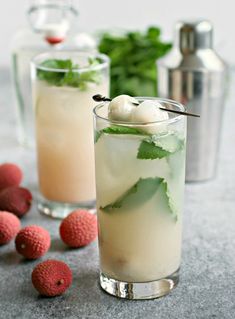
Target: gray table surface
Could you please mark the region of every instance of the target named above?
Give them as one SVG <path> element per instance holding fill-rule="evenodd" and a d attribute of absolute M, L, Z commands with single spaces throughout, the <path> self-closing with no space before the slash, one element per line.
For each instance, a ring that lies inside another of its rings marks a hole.
<path fill-rule="evenodd" d="M 20 319 L 49 318 L 99 318 L 150 319 L 154 318 L 169 319 L 197 318 L 204 319 L 210 318 L 235 319 L 235 147 L 234 143 L 235 133 L 235 93 L 229 99 L 225 114 L 221 150 L 219 160 L 218 174 L 216 179 L 205 183 L 186 185 L 183 249 L 183 256 L 180 283 L 172 293 L 163 298 L 147 301 L 129 301 L 117 299 L 106 294 L 98 287 L 98 254 L 96 241 L 86 248 L 78 250 L 70 250 L 59 240 L 58 229 L 59 221 L 52 220 L 39 214 L 34 206 L 31 211 L 22 221 L 22 225 L 38 224 L 49 230 L 52 237 L 52 245 L 50 250 L 41 260 L 33 261 L 26 261 L 15 252 L 13 242 L 6 246 L 0 247 L 0 319 L 16 318 Z M 24 185 L 35 191 L 36 180 L 35 157 L 32 151 L 21 149 L 18 145 L 16 139 L 13 101 L 8 70 L 0 70 L 0 163 L 6 161 L 12 161 L 21 165 L 25 172 Z M 55 258 L 67 262 L 72 269 L 74 278 L 72 286 L 64 295 L 54 298 L 41 298 L 32 286 L 30 278 L 32 270 L 38 262 L 49 258 Z"/>

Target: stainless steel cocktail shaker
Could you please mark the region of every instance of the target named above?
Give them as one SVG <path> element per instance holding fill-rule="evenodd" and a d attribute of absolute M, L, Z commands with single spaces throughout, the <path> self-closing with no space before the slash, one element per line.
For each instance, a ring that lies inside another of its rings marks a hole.
<path fill-rule="evenodd" d="M 227 78 L 227 69 L 225 64 L 212 48 L 212 38 L 213 28 L 209 21 L 198 21 L 196 22 L 180 22 L 176 24 L 175 41 L 173 48 L 168 54 L 157 62 L 158 72 L 158 90 L 159 96 L 169 98 L 183 103 L 189 112 L 199 113 L 202 116 L 198 119 L 188 117 L 187 154 L 186 181 L 201 181 L 209 179 L 215 175 L 223 112 L 224 107 Z"/>

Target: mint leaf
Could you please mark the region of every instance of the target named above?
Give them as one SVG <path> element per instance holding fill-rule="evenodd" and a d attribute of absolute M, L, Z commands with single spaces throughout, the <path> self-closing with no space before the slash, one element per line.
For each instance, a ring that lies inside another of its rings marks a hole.
<path fill-rule="evenodd" d="M 135 184 L 113 203 L 99 208 L 106 212 L 111 213 L 115 209 L 125 208 L 125 209 L 138 207 L 142 205 L 153 197 L 161 186 L 163 191 L 166 197 L 166 201 L 170 212 L 175 221 L 177 221 L 177 214 L 176 209 L 170 195 L 168 185 L 165 179 L 158 177 L 153 178 L 143 178 L 145 179 L 140 178 Z"/>
<path fill-rule="evenodd" d="M 38 79 L 46 81 L 47 83 L 59 86 L 61 85 L 61 81 L 63 80 L 64 76 L 65 73 L 61 72 L 56 72 L 47 70 L 37 69 L 37 77 Z M 72 66 L 72 62 L 69 60 L 63 60 L 49 59 L 51 60 L 46 60 L 41 63 L 40 65 L 47 68 L 54 69 L 66 69 L 71 67 Z"/>
<path fill-rule="evenodd" d="M 84 72 L 80 74 L 80 81 L 83 82 L 90 82 L 98 84 L 101 82 L 102 76 L 101 78 L 101 73 L 97 71 L 86 71 L 88 72 Z"/>
<path fill-rule="evenodd" d="M 110 212 L 114 209 L 123 207 L 127 208 L 131 206 L 132 208 L 140 205 L 152 198 L 152 197 L 156 192 L 163 181 L 163 178 L 156 177 L 154 178 L 147 178 L 143 179 L 141 178 L 127 191 L 119 198 L 113 203 L 100 208 L 106 212 Z"/>
<path fill-rule="evenodd" d="M 114 126 L 110 126 L 102 130 L 103 133 L 112 134 L 126 134 L 143 135 L 143 132 L 135 128 L 123 126 L 118 126 L 112 125 Z"/>
<path fill-rule="evenodd" d="M 170 195 L 168 185 L 166 181 L 164 180 L 162 183 L 163 190 L 166 195 L 167 199 L 167 203 L 173 218 L 176 222 L 178 218 L 177 210 L 175 206 L 173 200 L 172 202 L 172 197 Z"/>
<path fill-rule="evenodd" d="M 152 135 L 151 137 L 151 141 L 153 141 L 155 145 L 162 148 L 167 151 L 171 153 L 174 153 L 180 150 L 184 147 L 185 141 L 183 138 L 179 137 L 179 135 L 175 132 L 170 132 L 166 135 L 160 135 L 162 134 Z"/>
<path fill-rule="evenodd" d="M 139 159 L 152 159 L 150 160 L 156 159 L 160 159 L 169 155 L 171 153 L 167 151 L 160 147 L 155 145 L 154 142 L 150 142 L 146 140 L 145 140 L 143 141 L 142 141 L 138 150 L 137 157 Z"/>
<path fill-rule="evenodd" d="M 79 87 L 79 86 L 81 87 L 80 75 L 77 73 L 72 71 L 74 70 L 70 69 L 69 71 L 65 73 L 63 79 L 62 79 L 60 84 L 62 85 L 60 86 L 65 86 L 65 85 L 73 87 Z"/>
<path fill-rule="evenodd" d="M 171 133 L 165 136 L 157 135 L 153 135 L 143 140 L 140 145 L 138 150 L 137 157 L 139 159 L 149 159 L 151 160 L 156 159 L 160 159 L 164 157 L 166 157 L 178 151 L 184 147 L 184 140 L 180 139 L 175 133 Z"/>
<path fill-rule="evenodd" d="M 99 139 L 102 134 L 102 131 L 95 131 L 95 135 L 94 142 L 96 143 Z"/>
<path fill-rule="evenodd" d="M 103 133 L 108 134 L 125 135 L 127 134 L 132 135 L 146 135 L 146 133 L 145 133 L 140 130 L 136 128 L 118 125 L 114 125 L 107 127 L 101 130 L 96 132 L 96 135 L 95 142 L 97 142 L 99 138 L 100 138 Z"/>
<path fill-rule="evenodd" d="M 44 61 L 39 65 L 49 68 L 56 69 L 68 69 L 72 68 L 72 61 L 68 59 L 66 60 L 53 59 L 49 59 Z"/>
<path fill-rule="evenodd" d="M 90 70 L 92 71 L 85 71 L 80 73 L 75 70 L 79 67 L 77 64 L 73 64 L 72 60 L 66 60 L 50 59 L 41 63 L 41 67 L 42 66 L 52 69 L 61 69 L 66 71 L 62 71 L 58 72 L 54 71 L 39 69 L 37 71 L 37 75 L 38 79 L 45 81 L 49 84 L 57 86 L 67 86 L 79 88 L 81 90 L 86 90 L 88 82 L 99 84 L 102 80 L 100 71 Z M 90 58 L 88 60 L 88 67 L 92 67 L 100 63 L 98 59 Z"/>

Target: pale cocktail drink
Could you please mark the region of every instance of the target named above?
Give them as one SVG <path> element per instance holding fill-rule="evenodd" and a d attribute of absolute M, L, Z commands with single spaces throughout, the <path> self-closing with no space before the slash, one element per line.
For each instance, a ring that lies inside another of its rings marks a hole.
<path fill-rule="evenodd" d="M 108 61 L 103 55 L 91 56 L 87 54 L 65 53 L 60 52 L 48 57 L 45 53 L 36 57 L 37 63 L 34 67 L 33 78 L 34 105 L 35 111 L 36 134 L 39 186 L 40 191 L 44 198 L 39 205 L 40 210 L 47 212 L 57 217 L 64 217 L 69 210 L 78 207 L 85 207 L 89 208 L 94 205 L 95 195 L 95 183 L 93 137 L 93 124 L 92 111 L 94 104 L 90 98 L 99 90 L 103 94 L 109 94 Z"/>
<path fill-rule="evenodd" d="M 97 203 L 99 230 L 99 244 L 101 275 L 100 279 L 102 288 L 110 293 L 124 298 L 137 299 L 157 297 L 168 293 L 178 281 L 178 272 L 180 265 L 183 199 L 185 170 L 185 120 L 183 116 L 169 115 L 168 119 L 147 123 L 132 123 L 136 118 L 133 114 L 126 122 L 107 119 L 108 107 L 107 103 L 96 108 L 96 136 L 95 147 L 96 169 Z M 184 108 L 180 105 L 169 101 L 152 99 L 151 104 L 159 102 L 165 107 L 172 107 L 179 110 Z M 138 111 L 142 118 L 146 116 Z M 134 108 L 133 113 L 137 112 Z"/>

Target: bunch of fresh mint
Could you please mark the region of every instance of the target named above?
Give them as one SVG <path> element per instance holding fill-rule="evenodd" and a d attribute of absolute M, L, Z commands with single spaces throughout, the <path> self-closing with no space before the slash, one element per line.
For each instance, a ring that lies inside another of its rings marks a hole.
<path fill-rule="evenodd" d="M 129 32 L 122 36 L 116 36 L 108 33 L 104 33 L 101 38 L 99 45 L 99 51 L 108 55 L 111 60 L 111 97 L 112 97 L 122 94 L 127 94 L 133 96 L 157 96 L 157 79 L 156 60 L 164 55 L 168 52 L 172 45 L 163 41 L 161 38 L 161 30 L 157 27 L 151 27 L 145 32 Z"/>
<path fill-rule="evenodd" d="M 101 75 L 100 71 L 92 70 L 88 71 L 78 72 L 79 68 L 79 64 L 73 64 L 72 60 L 69 59 L 65 60 L 53 59 L 49 59 L 42 62 L 40 65 L 46 69 L 40 68 L 37 69 L 37 78 L 40 80 L 46 81 L 48 84 L 58 86 L 67 86 L 79 88 L 80 90 L 84 90 L 87 88 L 87 84 L 90 82 L 98 84 L 101 82 Z M 88 58 L 88 67 L 92 67 L 97 65 L 101 62 L 95 58 Z M 60 70 L 65 70 L 64 72 Z M 59 70 L 61 71 L 54 71 Z"/>

